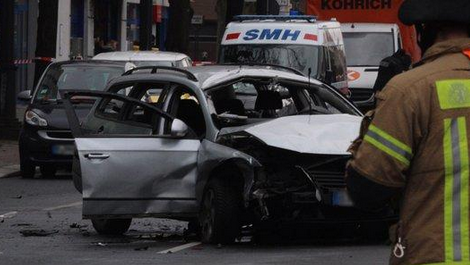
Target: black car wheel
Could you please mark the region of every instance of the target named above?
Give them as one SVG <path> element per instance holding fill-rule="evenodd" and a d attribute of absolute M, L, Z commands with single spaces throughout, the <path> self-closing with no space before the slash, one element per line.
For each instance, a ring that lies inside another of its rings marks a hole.
<path fill-rule="evenodd" d="M 31 160 L 27 159 L 25 155 L 23 150 L 20 149 L 20 170 L 22 178 L 29 179 L 34 178 L 36 169 L 36 166 Z"/>
<path fill-rule="evenodd" d="M 57 170 L 55 166 L 47 165 L 45 166 L 40 166 L 40 170 L 42 177 L 53 177 L 57 174 L 56 173 Z"/>
<path fill-rule="evenodd" d="M 200 217 L 202 229 L 202 241 L 205 243 L 219 243 L 228 244 L 233 243 L 235 239 L 241 233 L 241 210 L 242 200 L 240 192 L 236 190 L 233 186 L 229 185 L 221 180 L 214 179 L 210 182 L 204 195 L 201 210 Z"/>
<path fill-rule="evenodd" d="M 106 235 L 121 235 L 127 232 L 131 224 L 132 220 L 133 219 L 92 219 L 92 224 L 94 228 L 99 234 Z"/>

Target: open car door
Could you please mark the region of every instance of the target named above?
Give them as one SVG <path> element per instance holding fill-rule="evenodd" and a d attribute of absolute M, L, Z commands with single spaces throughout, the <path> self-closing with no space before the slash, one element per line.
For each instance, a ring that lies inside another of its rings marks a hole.
<path fill-rule="evenodd" d="M 181 121 L 154 106 L 133 98 L 114 93 L 91 91 L 64 91 L 62 96 L 67 112 L 67 116 L 74 136 L 78 159 L 80 163 L 83 195 L 83 216 L 87 218 L 108 217 L 142 217 L 149 216 L 162 217 L 173 216 L 180 217 L 197 215 L 197 207 L 195 189 L 197 170 L 197 154 L 200 144 L 199 140 L 188 137 L 188 127 Z M 96 103 L 84 121 L 79 121 L 74 110 L 75 99 L 94 98 Z"/>

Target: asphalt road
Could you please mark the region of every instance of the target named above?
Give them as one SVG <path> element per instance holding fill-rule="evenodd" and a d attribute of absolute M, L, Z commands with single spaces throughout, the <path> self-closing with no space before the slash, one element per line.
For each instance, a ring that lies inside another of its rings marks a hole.
<path fill-rule="evenodd" d="M 185 241 L 181 235 L 187 223 L 161 219 L 148 219 L 134 220 L 129 233 L 121 237 L 104 237 L 96 234 L 89 221 L 81 219 L 81 196 L 74 188 L 69 176 L 64 175 L 58 178 L 25 180 L 18 178 L 0 179 L 0 265 L 41 264 L 113 264 L 222 264 L 279 264 L 378 265 L 386 265 L 389 254 L 389 245 L 363 242 L 344 236 L 332 235 L 331 238 L 317 238 L 311 235 L 301 240 L 286 239 L 281 237 L 270 243 L 257 243 L 247 237 L 243 241 L 230 246 L 216 246 L 202 245 L 197 242 Z M 50 235 L 37 236 L 42 233 Z M 332 228 L 332 233 L 337 229 Z"/>

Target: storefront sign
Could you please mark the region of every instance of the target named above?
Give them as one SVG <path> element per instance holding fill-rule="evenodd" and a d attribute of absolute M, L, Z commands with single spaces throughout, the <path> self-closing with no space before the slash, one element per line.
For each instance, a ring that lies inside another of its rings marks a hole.
<path fill-rule="evenodd" d="M 204 19 L 203 15 L 193 15 L 191 22 L 194 25 L 202 25 L 204 20 Z"/>

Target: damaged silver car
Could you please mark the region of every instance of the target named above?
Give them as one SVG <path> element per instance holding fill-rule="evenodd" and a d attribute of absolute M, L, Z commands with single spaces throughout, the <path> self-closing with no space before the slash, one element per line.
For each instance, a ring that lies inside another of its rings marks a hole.
<path fill-rule="evenodd" d="M 232 243 L 245 225 L 261 226 L 266 223 L 278 222 L 383 221 L 395 217 L 391 211 L 368 214 L 355 209 L 345 190 L 344 173 L 345 163 L 351 155 L 345 151 L 358 134 L 362 115 L 351 103 L 332 88 L 316 80 L 311 80 L 294 70 L 270 66 L 241 66 L 207 66 L 182 69 L 159 67 L 136 68 L 113 80 L 105 92 L 69 91 L 63 95 L 76 146 L 74 183 L 83 196 L 83 217 L 91 219 L 96 230 L 103 234 L 122 234 L 128 230 L 132 218 L 153 217 L 171 218 L 190 221 L 192 227 L 200 229 L 203 242 Z M 77 117 L 73 107 L 85 98 L 96 100 L 94 106 L 87 117 Z"/>

